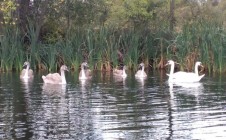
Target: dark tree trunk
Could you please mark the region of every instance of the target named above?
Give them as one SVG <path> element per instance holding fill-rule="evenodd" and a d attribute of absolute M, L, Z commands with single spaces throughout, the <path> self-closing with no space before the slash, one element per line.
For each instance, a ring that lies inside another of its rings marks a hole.
<path fill-rule="evenodd" d="M 19 14 L 18 12 L 19 16 L 19 26 L 22 32 L 26 32 L 26 27 L 28 23 L 28 18 L 27 20 L 29 13 L 29 8 L 30 0 L 18 0 L 19 6 Z"/>
<path fill-rule="evenodd" d="M 3 27 L 3 26 L 5 23 L 4 19 L 3 14 L 4 13 L 0 12 L 0 23 L 1 21 L 0 26 L 0 35 L 2 33 Z"/>
<path fill-rule="evenodd" d="M 174 12 L 175 6 L 175 0 L 170 0 L 170 31 L 173 31 L 175 22 Z"/>

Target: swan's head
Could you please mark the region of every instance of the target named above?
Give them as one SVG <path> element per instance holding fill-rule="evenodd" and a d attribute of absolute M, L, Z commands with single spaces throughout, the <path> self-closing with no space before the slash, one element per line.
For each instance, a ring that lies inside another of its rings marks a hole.
<path fill-rule="evenodd" d="M 62 71 L 69 71 L 68 67 L 66 65 L 62 65 L 60 69 Z"/>
<path fill-rule="evenodd" d="M 126 70 L 127 68 L 127 66 L 125 64 L 123 67 L 123 70 Z"/>
<path fill-rule="evenodd" d="M 83 62 L 81 65 L 82 69 L 83 68 L 89 67 L 87 62 Z"/>
<path fill-rule="evenodd" d="M 198 66 L 202 66 L 202 63 L 198 61 L 199 62 L 196 62 L 197 67 Z"/>
<path fill-rule="evenodd" d="M 169 60 L 166 65 L 170 65 L 174 64 L 174 61 L 173 60 Z"/>
<path fill-rule="evenodd" d="M 25 63 L 24 61 L 23 67 L 31 66 L 30 65 L 30 64 L 27 60 Z"/>
<path fill-rule="evenodd" d="M 141 68 L 145 66 L 144 63 L 140 63 L 139 65 L 140 67 Z"/>

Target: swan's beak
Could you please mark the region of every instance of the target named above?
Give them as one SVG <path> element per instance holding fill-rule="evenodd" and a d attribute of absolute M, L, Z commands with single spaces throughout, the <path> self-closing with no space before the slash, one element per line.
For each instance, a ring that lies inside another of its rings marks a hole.
<path fill-rule="evenodd" d="M 28 66 L 25 64 L 23 64 L 22 68 L 26 68 Z"/>
<path fill-rule="evenodd" d="M 168 62 L 163 66 L 168 66 L 169 64 L 169 62 Z"/>

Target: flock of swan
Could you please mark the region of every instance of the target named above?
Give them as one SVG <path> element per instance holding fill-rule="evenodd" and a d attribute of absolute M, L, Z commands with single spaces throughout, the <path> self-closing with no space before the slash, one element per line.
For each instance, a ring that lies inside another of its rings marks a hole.
<path fill-rule="evenodd" d="M 196 62 L 195 67 L 195 71 L 193 72 L 188 72 L 182 71 L 174 72 L 175 63 L 173 60 L 169 60 L 166 65 L 171 65 L 170 72 L 170 73 L 166 75 L 170 78 L 168 78 L 168 82 L 187 82 L 189 83 L 194 82 L 198 82 L 203 78 L 205 74 L 201 75 L 199 75 L 198 71 L 198 67 L 201 66 L 201 62 Z M 43 74 L 42 78 L 44 83 L 55 84 L 66 84 L 65 71 L 69 71 L 69 70 L 66 65 L 62 65 L 60 69 L 60 74 L 58 73 L 50 73 L 45 76 Z M 80 80 L 84 80 L 92 78 L 91 70 L 87 68 L 89 67 L 86 61 L 81 64 L 81 70 L 79 74 L 79 78 Z M 23 67 L 27 67 L 21 71 L 20 78 L 25 79 L 33 78 L 34 77 L 33 72 L 30 68 L 30 63 L 26 61 L 23 66 Z M 138 78 L 145 78 L 148 76 L 147 75 L 144 70 L 146 68 L 145 67 L 144 63 L 140 63 L 142 64 L 139 64 L 139 70 L 135 73 L 135 77 Z M 124 65 L 122 70 L 116 69 L 113 70 L 113 75 L 117 77 L 125 78 L 127 77 L 126 70 L 126 65 L 125 67 Z"/>

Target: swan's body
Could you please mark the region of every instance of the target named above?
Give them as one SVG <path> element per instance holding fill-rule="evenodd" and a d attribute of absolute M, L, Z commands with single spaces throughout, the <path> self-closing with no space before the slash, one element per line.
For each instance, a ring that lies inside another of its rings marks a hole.
<path fill-rule="evenodd" d="M 126 67 L 127 66 L 125 66 L 124 65 L 122 70 L 116 69 L 113 70 L 113 75 L 119 77 L 126 78 L 127 76 L 126 71 L 125 73 Z"/>
<path fill-rule="evenodd" d="M 136 78 L 146 78 L 147 76 L 147 75 L 144 70 L 144 63 L 142 63 L 139 65 L 141 68 L 141 70 L 138 70 L 135 75 Z"/>
<path fill-rule="evenodd" d="M 88 79 L 92 78 L 91 70 L 90 69 L 86 69 L 89 67 L 87 63 L 88 62 L 83 62 L 81 65 L 81 70 L 79 74 L 79 79 L 82 80 Z"/>
<path fill-rule="evenodd" d="M 175 65 L 173 61 L 171 60 L 169 60 L 167 64 L 171 65 L 171 67 L 170 74 L 167 74 L 169 77 L 168 81 L 171 82 L 198 82 L 203 78 L 205 74 L 204 74 L 200 76 L 199 77 L 198 70 L 198 66 L 201 65 L 201 62 L 196 62 L 195 67 L 195 73 L 189 72 L 185 72 L 181 71 L 174 73 L 174 65 Z"/>
<path fill-rule="evenodd" d="M 66 65 L 62 65 L 60 69 L 61 76 L 59 73 L 49 73 L 48 75 L 44 76 L 42 76 L 42 78 L 44 82 L 44 83 L 55 84 L 66 84 L 65 71 L 68 71 L 68 69 Z"/>
<path fill-rule="evenodd" d="M 27 67 L 26 68 L 22 70 L 20 74 L 20 78 L 26 79 L 33 78 L 34 74 L 33 76 L 33 70 L 29 69 L 30 67 L 30 63 L 26 61 L 25 63 L 24 61 L 23 67 Z"/>

